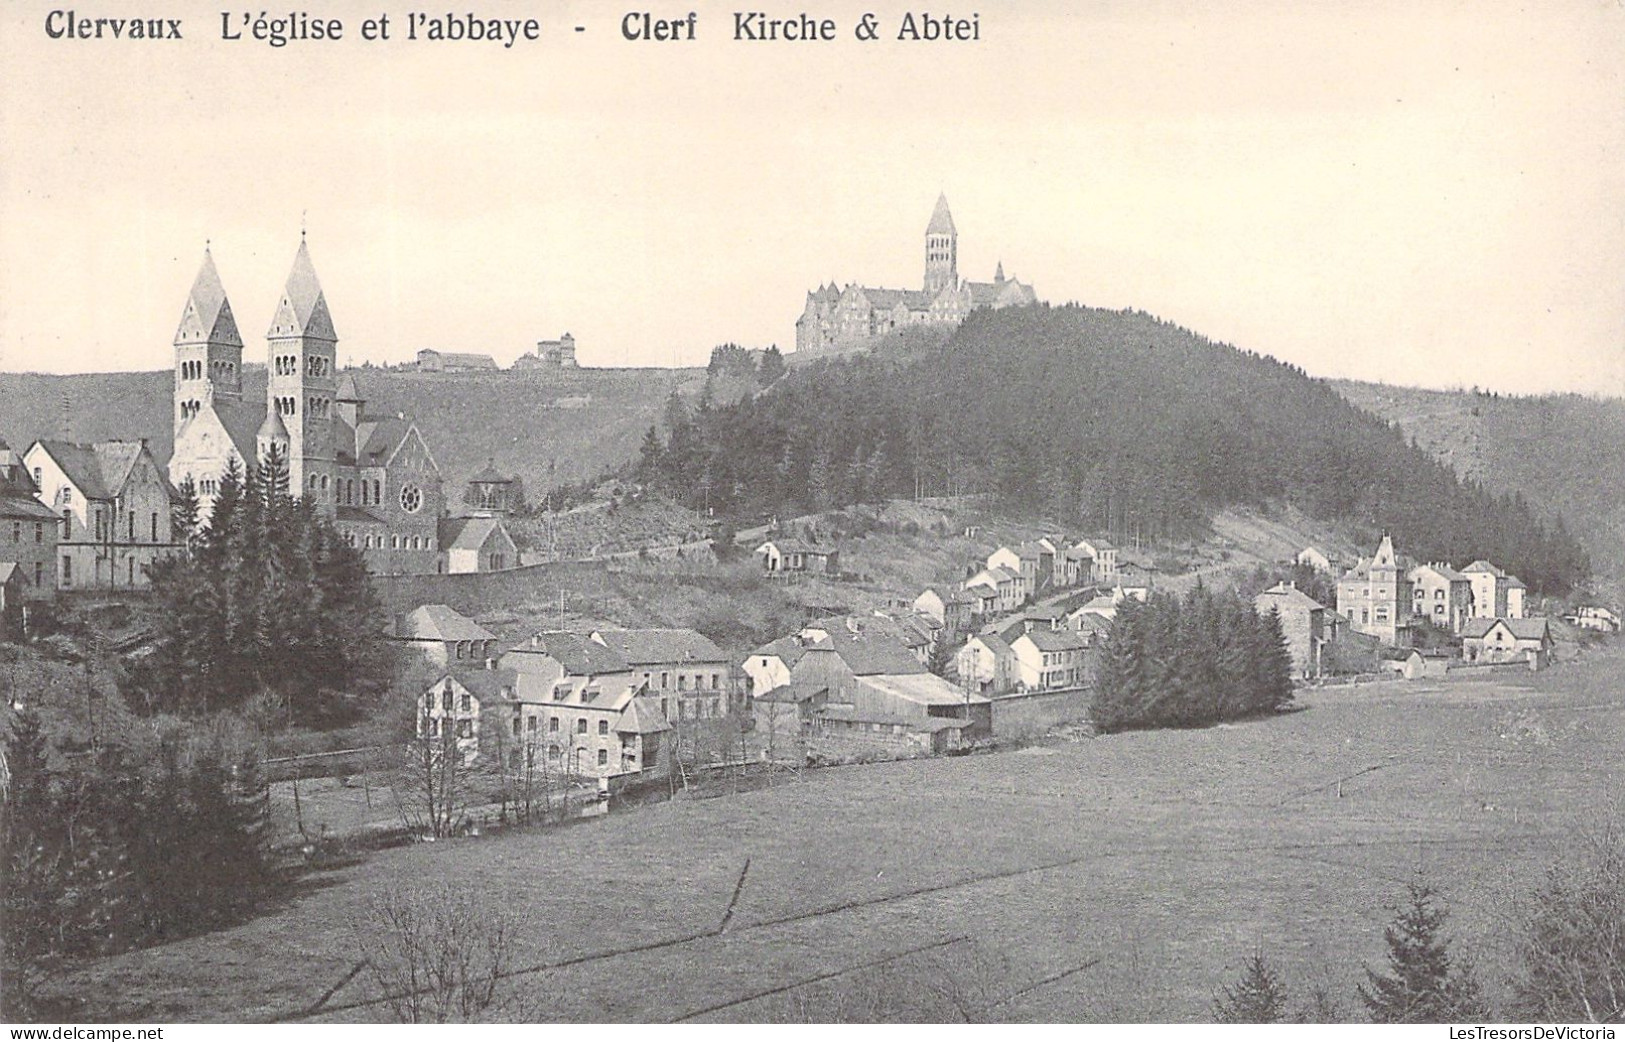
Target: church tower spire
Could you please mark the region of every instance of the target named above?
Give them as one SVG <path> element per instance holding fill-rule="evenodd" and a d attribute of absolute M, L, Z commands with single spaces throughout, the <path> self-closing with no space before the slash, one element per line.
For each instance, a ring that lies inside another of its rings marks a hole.
<path fill-rule="evenodd" d="M 332 418 L 336 400 L 336 333 L 303 235 L 268 333 L 267 427 L 275 429 L 270 416 L 276 415 L 286 430 L 290 492 L 312 500 L 320 510 L 331 515 L 335 510 L 334 479 L 335 449 Z"/>
<path fill-rule="evenodd" d="M 957 262 L 957 234 L 944 192 L 939 197 L 925 233 L 926 258 L 924 282 L 924 291 L 933 294 L 958 285 Z"/>
<path fill-rule="evenodd" d="M 215 397 L 237 399 L 241 398 L 241 366 L 243 345 L 226 294 L 207 245 L 204 258 L 187 299 L 173 343 L 175 351 L 174 424 L 176 433 L 201 407 L 203 403 Z"/>

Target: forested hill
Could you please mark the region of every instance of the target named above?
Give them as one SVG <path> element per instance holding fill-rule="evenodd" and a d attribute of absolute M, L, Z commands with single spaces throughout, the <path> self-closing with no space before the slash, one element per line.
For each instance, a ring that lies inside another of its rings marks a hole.
<path fill-rule="evenodd" d="M 1411 557 L 1464 563 L 1481 555 L 1504 565 L 1538 591 L 1557 593 L 1580 581 L 1589 569 L 1584 552 L 1558 523 L 1544 524 L 1515 495 L 1496 498 L 1409 443 L 1398 429 L 1353 406 L 1328 385 L 1291 366 L 1212 341 L 1142 313 L 1039 306 L 974 313 L 942 347 L 899 357 L 876 352 L 797 368 L 766 393 L 725 407 L 689 411 L 674 399 L 661 430 L 648 432 L 639 465 L 644 478 L 688 500 L 748 513 L 812 509 L 902 494 L 989 491 L 1012 506 L 1043 510 L 1065 521 L 1127 537 L 1181 537 L 1199 534 L 1217 508 L 1291 502 L 1322 519 L 1355 522 L 1374 535 L 1386 529 Z"/>
<path fill-rule="evenodd" d="M 1354 404 L 1396 424 L 1424 449 L 1462 475 L 1498 492 L 1521 492 L 1543 517 L 1563 516 L 1591 557 L 1594 568 L 1625 587 L 1625 398 L 1590 398 L 1572 394 L 1526 397 L 1463 390 L 1437 391 L 1338 380 L 1332 385 Z"/>

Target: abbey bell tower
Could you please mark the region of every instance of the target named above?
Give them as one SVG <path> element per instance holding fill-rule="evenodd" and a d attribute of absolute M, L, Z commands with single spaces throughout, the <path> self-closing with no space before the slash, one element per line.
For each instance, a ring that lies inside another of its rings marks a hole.
<path fill-rule="evenodd" d="M 241 400 L 241 365 L 243 345 L 227 298 L 210 253 L 206 246 L 204 259 L 186 302 L 175 338 L 174 429 L 178 433 L 182 425 L 198 412 L 204 402 L 216 398 Z"/>
<path fill-rule="evenodd" d="M 957 273 L 957 234 L 945 195 L 940 194 L 925 234 L 926 255 L 924 291 L 933 295 L 945 288 L 957 287 L 959 281 Z"/>
<path fill-rule="evenodd" d="M 268 387 L 267 416 L 276 415 L 286 429 L 290 490 L 311 500 L 323 512 L 332 515 L 336 502 L 333 490 L 335 454 L 332 419 L 336 396 L 336 335 L 322 290 L 303 237 L 268 332 Z"/>

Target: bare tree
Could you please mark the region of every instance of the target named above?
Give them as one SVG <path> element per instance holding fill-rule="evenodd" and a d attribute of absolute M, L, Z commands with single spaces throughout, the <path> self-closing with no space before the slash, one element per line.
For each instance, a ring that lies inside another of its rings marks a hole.
<path fill-rule="evenodd" d="M 417 733 L 407 743 L 403 761 L 390 780 L 390 788 L 405 826 L 420 835 L 443 839 L 452 834 L 466 822 L 469 767 L 452 717 L 434 718 L 425 704 L 419 708 Z"/>
<path fill-rule="evenodd" d="M 385 892 L 375 897 L 352 926 L 359 952 L 381 1000 L 397 1022 L 406 1023 L 462 1023 L 514 1017 L 522 1014 L 504 988 L 504 979 L 514 968 L 515 927 L 506 913 L 462 888 L 441 884 L 412 890 Z"/>

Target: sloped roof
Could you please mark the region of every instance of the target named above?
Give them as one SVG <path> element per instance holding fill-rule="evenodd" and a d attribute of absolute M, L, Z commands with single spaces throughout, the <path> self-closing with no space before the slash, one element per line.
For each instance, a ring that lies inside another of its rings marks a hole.
<path fill-rule="evenodd" d="M 921 290 L 894 289 L 881 287 L 857 286 L 856 289 L 861 292 L 871 307 L 876 310 L 891 310 L 901 303 L 911 310 L 928 311 L 933 296 Z"/>
<path fill-rule="evenodd" d="M 691 629 L 622 629 L 596 631 L 592 637 L 612 649 L 630 665 L 635 666 L 688 662 L 727 662 L 727 657 L 715 644 L 703 635 Z"/>
<path fill-rule="evenodd" d="M 926 234 L 955 234 L 956 230 L 945 193 L 940 193 L 926 230 Z"/>
<path fill-rule="evenodd" d="M 1465 581 L 1471 581 L 1468 576 L 1442 563 L 1433 562 L 1419 564 L 1412 568 L 1408 574 L 1410 578 L 1423 571 L 1431 571 L 1446 581 L 1450 582 Z"/>
<path fill-rule="evenodd" d="M 1499 624 L 1505 626 L 1518 640 L 1537 640 L 1549 635 L 1549 624 L 1543 616 L 1532 618 L 1508 619 L 1474 618 L 1468 620 L 1462 631 L 1463 637 L 1471 639 L 1482 638 Z"/>
<path fill-rule="evenodd" d="M 518 652 L 542 652 L 558 661 L 569 675 L 578 677 L 630 672 L 630 665 L 613 650 L 578 634 L 561 631 L 544 631 L 511 650 Z"/>
<path fill-rule="evenodd" d="M 894 638 L 880 633 L 853 634 L 843 629 L 829 632 L 829 647 L 857 677 L 887 674 L 907 675 L 927 673 L 926 667 L 906 648 Z"/>
<path fill-rule="evenodd" d="M 1488 573 L 1498 577 L 1504 576 L 1505 572 L 1487 560 L 1478 559 L 1462 569 L 1462 573 Z"/>
<path fill-rule="evenodd" d="M 125 441 L 105 441 L 87 445 L 55 440 L 42 440 L 38 443 L 47 451 L 77 488 L 89 499 L 112 499 L 121 491 L 143 449 L 141 442 Z"/>
<path fill-rule="evenodd" d="M 496 701 L 510 696 L 515 689 L 517 675 L 515 670 L 505 668 L 493 669 L 485 669 L 470 667 L 452 670 L 448 673 L 483 702 Z"/>
<path fill-rule="evenodd" d="M 942 678 L 928 672 L 906 675 L 886 674 L 863 677 L 860 682 L 874 689 L 920 705 L 928 706 L 984 704 L 990 701 L 985 696 L 965 692 Z"/>
<path fill-rule="evenodd" d="M 1507 585 L 1509 589 L 1515 588 L 1520 589 L 1527 589 L 1527 586 L 1520 579 L 1515 576 L 1507 576 L 1508 580 Z"/>
<path fill-rule="evenodd" d="M 506 529 L 500 518 L 476 516 L 443 518 L 439 521 L 439 539 L 442 550 L 480 550 L 493 535 L 499 532 L 506 536 Z"/>
<path fill-rule="evenodd" d="M 750 656 L 779 657 L 787 667 L 792 666 L 805 654 L 806 647 L 792 636 L 786 636 L 775 639 L 753 650 Z"/>
<path fill-rule="evenodd" d="M 0 585 L 4 585 L 15 577 L 22 583 L 27 584 L 28 580 L 26 575 L 16 562 L 8 561 L 0 561 Z"/>
<path fill-rule="evenodd" d="M 1269 604 L 1283 609 L 1289 607 L 1311 611 L 1324 611 L 1326 607 L 1295 587 L 1285 583 L 1281 583 L 1260 593 L 1255 599 L 1255 607 L 1262 611 L 1265 607 L 1264 603 L 1268 598 Z"/>
<path fill-rule="evenodd" d="M 798 538 L 790 537 L 775 537 L 767 540 L 757 549 L 756 553 L 764 553 L 768 544 L 776 547 L 781 554 L 788 553 L 797 553 L 826 556 L 836 552 L 836 548 L 812 543 Z"/>
<path fill-rule="evenodd" d="M 440 351 L 435 349 L 425 349 L 424 353 L 436 355 L 445 362 L 472 368 L 497 368 L 493 359 L 490 355 L 477 353 Z"/>
<path fill-rule="evenodd" d="M 265 413 L 265 417 L 258 429 L 254 446 L 255 454 L 258 450 L 258 439 L 264 439 L 270 441 L 280 441 L 285 443 L 289 441 L 289 433 L 279 411 L 274 408 L 268 408 Z M 239 443 L 240 452 L 242 447 Z"/>
<path fill-rule="evenodd" d="M 444 604 L 425 604 L 402 617 L 396 636 L 405 639 L 419 639 L 447 641 L 493 641 L 497 637 L 472 620 Z"/>
<path fill-rule="evenodd" d="M 359 465 L 375 465 L 374 461 L 383 462 L 396 450 L 411 431 L 412 425 L 406 420 L 396 417 L 363 418 L 355 428 L 356 458 Z"/>
<path fill-rule="evenodd" d="M 631 699 L 623 710 L 615 725 L 615 732 L 622 733 L 650 734 L 671 730 L 672 726 L 662 713 L 653 699 L 647 696 L 639 696 Z"/>
<path fill-rule="evenodd" d="M 340 377 L 336 389 L 335 400 L 341 402 L 364 402 L 365 398 L 361 395 L 356 377 L 349 371 L 345 371 Z"/>
<path fill-rule="evenodd" d="M 1058 652 L 1082 650 L 1089 645 L 1080 633 L 1068 629 L 1054 630 L 1035 628 L 1023 634 L 1023 638 L 1030 640 L 1041 652 Z"/>
<path fill-rule="evenodd" d="M 285 285 L 283 297 L 276 310 L 268 337 L 285 338 L 291 336 L 306 336 L 329 341 L 338 340 L 323 292 L 310 257 L 306 242 L 302 238 Z"/>
<path fill-rule="evenodd" d="M 970 642 L 979 642 L 996 656 L 1009 655 L 1013 650 L 1008 643 L 999 633 L 982 633 L 972 638 Z"/>
<path fill-rule="evenodd" d="M 1085 612 L 1078 615 L 1076 619 L 1076 630 L 1089 641 L 1104 636 L 1110 633 L 1111 625 L 1105 618 L 1092 612 Z"/>
<path fill-rule="evenodd" d="M 206 247 L 203 260 L 188 297 L 175 337 L 175 343 L 209 343 L 240 347 L 242 343 L 228 300 L 210 253 Z"/>
<path fill-rule="evenodd" d="M 485 467 L 469 479 L 470 483 L 511 483 L 514 478 L 502 474 L 495 469 L 493 462 L 488 461 Z"/>
<path fill-rule="evenodd" d="M 336 508 L 336 520 L 357 523 L 382 525 L 386 523 L 383 519 L 363 508 L 339 504 Z"/>
<path fill-rule="evenodd" d="M 4 486 L 0 484 L 0 517 L 11 519 L 24 519 L 40 521 L 59 521 L 58 515 L 31 495 L 7 490 Z"/>

